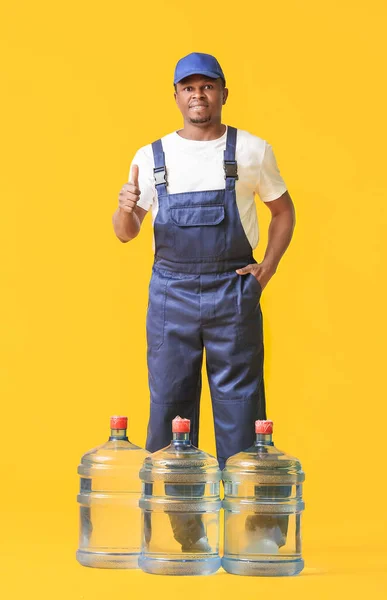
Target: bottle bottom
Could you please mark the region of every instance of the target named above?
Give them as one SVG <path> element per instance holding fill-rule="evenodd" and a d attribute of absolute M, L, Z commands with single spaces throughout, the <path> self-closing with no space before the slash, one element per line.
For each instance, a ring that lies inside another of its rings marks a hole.
<path fill-rule="evenodd" d="M 138 568 L 138 563 L 139 553 L 120 553 L 90 552 L 82 550 L 78 550 L 76 554 L 76 559 L 82 566 L 98 568 L 115 569 L 134 569 Z"/>
<path fill-rule="evenodd" d="M 231 574 L 251 576 L 271 576 L 275 577 L 284 576 L 293 576 L 299 574 L 304 568 L 304 559 L 273 561 L 261 561 L 238 558 L 223 557 L 221 562 L 224 570 Z"/>
<path fill-rule="evenodd" d="M 221 565 L 221 560 L 219 556 L 200 559 L 179 559 L 173 560 L 165 558 L 156 558 L 140 555 L 138 562 L 140 568 L 145 572 L 153 574 L 166 575 L 210 575 L 218 571 Z"/>

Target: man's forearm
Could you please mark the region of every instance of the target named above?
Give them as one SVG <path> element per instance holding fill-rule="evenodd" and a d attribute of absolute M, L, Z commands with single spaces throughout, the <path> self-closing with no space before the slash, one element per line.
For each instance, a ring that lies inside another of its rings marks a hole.
<path fill-rule="evenodd" d="M 270 265 L 275 272 L 281 259 L 291 241 L 295 224 L 295 216 L 294 209 L 293 209 L 273 216 L 270 223 L 268 237 L 268 242 L 264 258 L 264 262 Z"/>
<path fill-rule="evenodd" d="M 118 207 L 113 216 L 113 227 L 116 235 L 122 242 L 126 242 L 131 240 L 135 238 L 138 234 L 140 230 L 141 224 L 139 219 L 133 210 L 133 212 L 129 213 Z"/>

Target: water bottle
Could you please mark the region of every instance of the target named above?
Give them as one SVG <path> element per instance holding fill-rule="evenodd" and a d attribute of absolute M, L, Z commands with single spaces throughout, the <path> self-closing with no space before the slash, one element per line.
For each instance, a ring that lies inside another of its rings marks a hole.
<path fill-rule="evenodd" d="M 143 485 L 140 506 L 142 510 L 142 547 L 139 563 L 140 568 L 147 573 L 174 575 L 205 575 L 214 573 L 220 568 L 219 545 L 219 516 L 221 505 L 219 493 L 221 474 L 217 460 L 213 457 L 192 445 L 189 438 L 190 421 L 177 416 L 172 423 L 173 438 L 170 445 L 146 457 L 140 475 Z"/>
<path fill-rule="evenodd" d="M 141 536 L 141 512 L 138 505 L 141 491 L 141 483 L 139 479 L 139 472 L 145 457 L 150 453 L 131 443 L 127 436 L 127 417 L 116 416 L 110 418 L 111 435 L 106 443 L 91 450 L 82 456 L 78 471 L 80 478 L 80 492 L 77 498 L 80 506 L 80 526 L 79 547 L 76 554 L 77 561 L 84 566 L 104 568 L 137 568 Z"/>
<path fill-rule="evenodd" d="M 295 458 L 284 453 L 275 447 L 272 441 L 273 421 L 255 421 L 256 441 L 252 447 L 229 458 L 222 473 L 224 484 L 224 556 L 221 564 L 226 571 L 233 574 L 267 576 L 284 576 L 295 575 L 302 571 L 304 564 L 301 554 L 301 514 L 304 508 L 302 497 L 302 483 L 305 478 L 300 462 Z"/>

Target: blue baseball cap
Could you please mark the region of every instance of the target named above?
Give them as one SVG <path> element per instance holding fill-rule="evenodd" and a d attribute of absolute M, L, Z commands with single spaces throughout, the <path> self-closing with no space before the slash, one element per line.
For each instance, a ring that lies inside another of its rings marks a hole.
<path fill-rule="evenodd" d="M 174 76 L 174 84 L 191 75 L 198 74 L 204 75 L 214 79 L 221 78 L 225 81 L 224 75 L 219 63 L 215 57 L 211 55 L 203 53 L 192 53 L 179 60 L 176 66 Z"/>

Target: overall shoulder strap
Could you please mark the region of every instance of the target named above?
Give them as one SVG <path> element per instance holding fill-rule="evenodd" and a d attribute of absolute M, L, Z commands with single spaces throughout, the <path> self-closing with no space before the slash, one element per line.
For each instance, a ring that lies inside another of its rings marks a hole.
<path fill-rule="evenodd" d="M 167 187 L 167 177 L 165 161 L 165 157 L 164 153 L 161 139 L 160 139 L 152 143 L 152 147 L 154 159 L 154 173 L 155 185 L 158 195 L 167 195 L 166 185 Z"/>
<path fill-rule="evenodd" d="M 235 159 L 236 151 L 237 133 L 237 129 L 228 125 L 227 135 L 226 146 L 224 153 L 224 167 L 226 183 L 226 188 L 231 190 L 235 188 L 235 182 L 238 178 L 238 172 L 237 163 Z"/>

